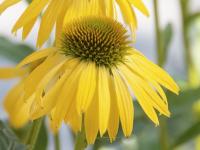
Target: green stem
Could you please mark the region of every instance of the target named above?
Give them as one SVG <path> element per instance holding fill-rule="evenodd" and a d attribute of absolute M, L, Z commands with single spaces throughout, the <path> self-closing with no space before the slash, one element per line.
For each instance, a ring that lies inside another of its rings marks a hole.
<path fill-rule="evenodd" d="M 191 79 L 192 73 L 190 69 L 193 69 L 193 63 L 190 49 L 191 49 L 189 37 L 189 28 L 187 22 L 189 17 L 188 4 L 188 0 L 180 0 L 181 11 L 182 17 L 182 26 L 183 38 L 183 42 L 185 50 L 185 61 L 187 76 L 187 80 L 189 85 L 192 84 L 192 77 Z"/>
<path fill-rule="evenodd" d="M 164 150 L 169 150 L 169 145 L 168 142 L 169 144 L 168 136 L 167 123 L 165 118 L 161 118 L 160 121 L 160 135 L 161 149 Z"/>
<path fill-rule="evenodd" d="M 87 146 L 87 141 L 86 140 L 84 128 L 82 128 L 81 132 L 78 133 L 76 137 L 75 147 L 74 150 L 85 150 L 85 149 Z"/>
<path fill-rule="evenodd" d="M 59 134 L 55 134 L 57 135 L 54 135 L 55 149 L 56 150 L 60 150 L 60 141 Z"/>
<path fill-rule="evenodd" d="M 39 118 L 41 119 L 38 119 L 34 121 L 33 122 L 32 126 L 30 130 L 27 138 L 26 143 L 29 147 L 28 146 L 28 150 L 33 150 L 35 146 L 38 136 L 39 132 L 40 131 L 43 119 L 44 118 Z"/>
<path fill-rule="evenodd" d="M 154 9 L 155 25 L 156 37 L 157 53 L 157 62 L 159 66 L 163 66 L 164 64 L 163 65 L 162 46 L 162 41 L 163 43 L 162 38 L 161 31 L 160 27 L 158 7 L 158 1 L 156 0 L 152 1 L 154 2 Z M 169 146 L 168 142 L 167 125 L 166 120 L 163 118 L 161 118 L 160 125 L 160 138 L 161 148 L 162 150 L 166 150 L 170 149 L 167 147 Z"/>
<path fill-rule="evenodd" d="M 157 53 L 157 62 L 160 67 L 162 64 L 162 41 L 161 37 L 162 39 L 161 33 L 159 20 L 158 11 L 158 1 L 156 0 L 152 1 L 154 2 L 154 11 L 155 23 L 156 39 L 156 45 L 157 49 L 156 47 Z"/>

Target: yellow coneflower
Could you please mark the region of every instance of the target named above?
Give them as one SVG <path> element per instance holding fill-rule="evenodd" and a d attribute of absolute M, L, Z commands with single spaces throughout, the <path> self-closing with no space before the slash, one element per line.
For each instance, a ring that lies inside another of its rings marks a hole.
<path fill-rule="evenodd" d="M 144 14 L 147 16 L 149 15 L 146 8 L 141 0 L 71 0 L 33 0 L 18 20 L 13 28 L 12 32 L 15 32 L 22 27 L 23 31 L 22 38 L 25 39 L 33 27 L 37 19 L 42 12 L 42 17 L 38 34 L 37 46 L 39 47 L 43 45 L 43 44 L 48 38 L 55 24 L 56 26 L 56 36 L 59 36 L 62 31 L 63 22 L 65 22 L 64 24 L 69 21 L 73 18 L 80 16 L 86 16 L 90 15 L 107 16 L 117 18 L 116 7 L 116 3 L 119 5 L 125 21 L 130 27 L 134 31 L 137 25 L 137 22 L 134 11 L 132 7 L 133 6 L 140 10 Z M 21 1 L 22 0 L 4 0 L 0 5 L 0 14 L 7 8 Z M 43 12 L 44 8 L 46 10 Z"/>
<path fill-rule="evenodd" d="M 93 144 L 98 134 L 98 132 L 102 137 L 107 131 L 111 141 L 115 140 L 120 122 L 125 136 L 130 136 L 133 128 L 134 112 L 133 102 L 132 98 L 133 94 L 148 117 L 158 126 L 159 122 L 156 111 L 168 117 L 170 116 L 167 99 L 161 86 L 162 86 L 177 94 L 179 89 L 175 82 L 166 72 L 143 56 L 140 52 L 130 46 L 126 30 L 120 23 L 108 18 L 91 17 L 87 17 L 72 22 L 66 25 L 60 42 L 60 46 L 37 51 L 26 58 L 16 68 L 26 68 L 36 62 L 41 62 L 23 81 L 23 94 L 24 102 L 29 108 L 30 116 L 29 118 L 33 120 L 45 115 L 50 115 L 51 126 L 54 131 L 57 131 L 63 121 L 70 125 L 75 133 L 81 130 L 83 120 L 87 140 L 89 144 Z M 12 111 L 11 103 L 7 103 L 6 110 L 10 112 Z M 16 112 L 9 114 L 15 116 Z M 18 110 L 21 110 L 19 105 Z"/>

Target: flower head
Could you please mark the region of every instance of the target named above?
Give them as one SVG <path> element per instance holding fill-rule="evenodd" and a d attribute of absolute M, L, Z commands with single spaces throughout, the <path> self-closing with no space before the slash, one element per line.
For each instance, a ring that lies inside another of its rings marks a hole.
<path fill-rule="evenodd" d="M 56 27 L 56 37 L 59 37 L 62 30 L 63 24 L 65 24 L 71 20 L 78 17 L 89 16 L 93 15 L 100 16 L 106 16 L 111 17 L 116 19 L 117 17 L 116 7 L 116 3 L 119 5 L 125 22 L 129 25 L 133 32 L 137 26 L 137 22 L 134 11 L 132 7 L 133 6 L 137 8 L 144 14 L 148 16 L 148 12 L 146 8 L 141 0 L 72 0 L 74 1 L 68 0 L 33 0 L 18 20 L 14 26 L 12 31 L 15 32 L 22 27 L 23 31 L 22 37 L 25 39 L 33 27 L 41 13 L 42 13 L 42 16 L 38 34 L 37 46 L 40 48 L 49 37 L 55 25 Z M 4 0 L 0 5 L 0 14 L 6 9 L 11 6 L 21 1 L 22 0 Z"/>
<path fill-rule="evenodd" d="M 67 24 L 64 31 L 59 47 L 55 47 L 42 50 L 36 52 L 24 59 L 17 67 L 28 67 L 33 63 L 40 62 L 38 66 L 27 76 L 23 82 L 24 101 L 29 103 L 30 119 L 36 119 L 45 115 L 50 115 L 51 126 L 54 131 L 57 131 L 63 121 L 70 125 L 74 132 L 80 131 L 83 121 L 88 143 L 94 143 L 98 133 L 103 136 L 107 131 L 112 142 L 115 139 L 118 131 L 119 123 L 121 123 L 122 129 L 125 136 L 130 136 L 133 128 L 134 112 L 132 96 L 133 93 L 140 105 L 148 117 L 158 126 L 159 123 L 156 111 L 166 116 L 170 116 L 167 100 L 164 92 L 161 86 L 165 87 L 173 92 L 178 94 L 179 88 L 170 76 L 163 70 L 151 62 L 138 51 L 130 47 L 126 30 L 121 24 L 109 18 L 90 17 L 86 17 Z M 10 109 L 8 106 L 6 109 Z"/>

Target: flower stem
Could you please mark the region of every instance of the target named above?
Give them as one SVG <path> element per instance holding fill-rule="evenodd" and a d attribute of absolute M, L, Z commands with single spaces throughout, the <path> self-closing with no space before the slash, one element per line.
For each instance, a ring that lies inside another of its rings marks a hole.
<path fill-rule="evenodd" d="M 193 68 L 193 63 L 191 53 L 191 47 L 189 37 L 189 27 L 187 22 L 189 17 L 188 5 L 189 1 L 187 0 L 180 0 L 181 11 L 182 17 L 182 27 L 183 37 L 183 41 L 185 52 L 185 61 L 187 76 L 187 80 L 189 85 L 193 84 L 192 83 L 192 73 L 194 72 L 191 72 Z"/>
<path fill-rule="evenodd" d="M 157 53 L 157 62 L 159 66 L 162 66 L 162 42 L 161 37 L 162 39 L 161 34 L 160 25 L 159 21 L 158 8 L 158 1 L 156 0 L 152 1 L 154 2 L 154 11 L 155 23 L 156 39 L 156 45 L 157 49 L 156 47 Z"/>
<path fill-rule="evenodd" d="M 55 146 L 55 150 L 60 150 L 60 141 L 59 134 L 55 134 L 57 135 L 54 135 L 54 140 Z"/>
<path fill-rule="evenodd" d="M 28 150 L 33 150 L 35 146 L 38 136 L 39 132 L 40 131 L 43 119 L 44 118 L 39 118 L 41 119 L 38 119 L 34 121 L 33 122 L 32 126 L 28 134 L 27 138 L 26 143 L 29 147 L 28 146 Z"/>
<path fill-rule="evenodd" d="M 81 131 L 81 132 L 78 133 L 76 137 L 75 147 L 74 150 L 83 150 L 87 147 L 87 143 L 85 135 L 85 131 L 83 127 Z"/>
<path fill-rule="evenodd" d="M 157 62 L 159 66 L 163 66 L 164 65 L 163 62 L 163 57 L 164 57 L 166 56 L 162 56 L 162 41 L 163 43 L 162 38 L 160 26 L 159 20 L 158 5 L 158 1 L 156 0 L 152 1 L 154 2 L 154 9 L 155 25 L 156 37 L 157 53 Z M 160 141 L 161 149 L 164 150 L 168 150 L 169 148 L 168 140 L 167 127 L 166 119 L 165 118 L 161 118 L 160 123 Z"/>

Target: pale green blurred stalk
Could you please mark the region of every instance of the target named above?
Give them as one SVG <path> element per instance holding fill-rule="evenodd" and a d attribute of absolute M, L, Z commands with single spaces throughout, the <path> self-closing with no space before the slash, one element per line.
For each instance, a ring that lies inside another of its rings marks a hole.
<path fill-rule="evenodd" d="M 55 150 L 60 150 L 60 140 L 59 133 L 58 133 L 54 135 L 54 140 Z"/>
<path fill-rule="evenodd" d="M 76 139 L 75 143 L 74 150 L 85 150 L 86 147 L 87 149 L 87 144 L 85 132 L 84 127 L 82 127 L 81 132 L 80 132 L 76 135 Z"/>
<path fill-rule="evenodd" d="M 28 145 L 28 150 L 33 150 L 35 147 L 36 142 L 40 131 L 43 119 L 44 118 L 39 118 L 41 119 L 34 120 L 28 134 L 26 141 L 26 145 Z"/>
<path fill-rule="evenodd" d="M 153 2 L 154 6 L 155 27 L 156 35 L 156 43 L 157 61 L 158 65 L 162 67 L 164 64 L 162 53 L 163 50 L 161 49 L 163 48 L 162 45 L 162 37 L 161 32 L 159 19 L 158 4 L 158 0 L 154 0 Z M 160 121 L 160 148 L 163 150 L 167 150 L 169 149 L 169 145 L 167 126 L 166 120 L 165 118 L 161 118 Z"/>
<path fill-rule="evenodd" d="M 190 18 L 189 5 L 189 1 L 187 0 L 180 0 L 180 4 L 182 19 L 182 27 L 183 41 L 184 47 L 185 61 L 187 77 L 187 82 L 189 86 L 191 86 L 195 85 L 196 79 L 195 81 L 196 72 L 194 64 L 193 65 L 192 54 L 190 42 L 189 27 L 190 23 L 189 22 Z"/>

